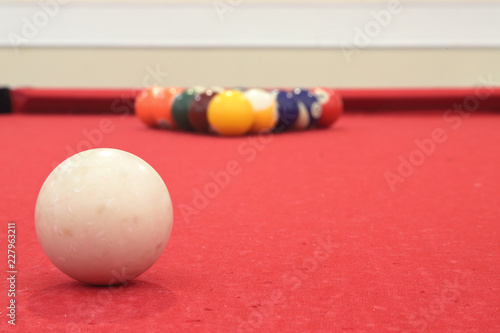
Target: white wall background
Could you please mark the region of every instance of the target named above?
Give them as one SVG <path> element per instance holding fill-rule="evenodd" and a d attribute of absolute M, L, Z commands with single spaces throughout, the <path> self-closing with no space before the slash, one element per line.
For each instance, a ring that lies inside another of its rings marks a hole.
<path fill-rule="evenodd" d="M 192 3 L 179 2 L 147 3 L 114 2 L 108 3 L 77 3 L 66 0 L 43 0 L 39 2 L 17 3 L 0 3 L 0 46 L 39 47 L 148 47 L 171 48 L 181 47 L 200 48 L 242 47 L 333 48 L 345 48 L 351 46 L 370 48 L 426 48 L 430 47 L 451 48 L 500 47 L 500 3 L 475 1 L 459 2 L 404 2 L 393 0 L 377 2 L 315 2 L 289 3 L 281 2 L 259 3 L 242 0 L 215 0 L 210 2 Z"/>
<path fill-rule="evenodd" d="M 481 78 L 488 77 L 500 84 L 500 1 L 495 1 L 347 1 L 333 0 L 313 1 L 287 0 L 261 1 L 242 0 L 152 1 L 144 2 L 136 1 L 48 0 L 19 2 L 0 0 L 0 85 L 123 87 L 140 87 L 153 68 L 167 74 L 157 84 L 186 86 L 192 85 L 301 86 L 325 85 L 346 87 L 397 86 L 469 86 L 477 84 Z"/>

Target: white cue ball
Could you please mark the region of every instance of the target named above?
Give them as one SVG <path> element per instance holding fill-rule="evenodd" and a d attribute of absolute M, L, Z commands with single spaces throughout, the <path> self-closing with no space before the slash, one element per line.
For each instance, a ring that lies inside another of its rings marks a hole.
<path fill-rule="evenodd" d="M 173 212 L 171 200 L 168 190 L 159 174 L 148 164 L 137 156 L 124 151 L 113 149 L 92 149 L 74 155 L 64 161 L 54 169 L 43 184 L 36 203 L 35 214 L 35 225 L 38 238 L 43 250 L 54 265 L 67 275 L 82 282 L 95 285 L 112 285 L 125 282 L 139 276 L 155 263 L 165 248 L 171 233 L 173 221 Z"/>

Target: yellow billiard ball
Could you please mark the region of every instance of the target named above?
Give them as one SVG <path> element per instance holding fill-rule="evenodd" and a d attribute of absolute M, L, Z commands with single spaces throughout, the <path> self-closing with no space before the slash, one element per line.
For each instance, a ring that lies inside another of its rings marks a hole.
<path fill-rule="evenodd" d="M 216 95 L 210 102 L 208 106 L 207 113 L 208 121 L 211 127 L 216 133 L 229 136 L 244 135 L 251 129 L 254 119 L 254 114 L 252 106 L 250 102 L 241 91 L 234 90 L 226 90 Z"/>

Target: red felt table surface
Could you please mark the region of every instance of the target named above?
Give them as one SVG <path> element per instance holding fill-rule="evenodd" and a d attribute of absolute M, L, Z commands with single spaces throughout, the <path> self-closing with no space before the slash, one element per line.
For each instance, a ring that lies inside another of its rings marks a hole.
<path fill-rule="evenodd" d="M 133 116 L 107 115 L 0 115 L 1 186 L 0 201 L 2 268 L 4 279 L 0 285 L 1 331 L 12 329 L 7 323 L 7 221 L 16 222 L 16 327 L 18 332 L 410 332 L 500 332 L 500 191 L 500 148 L 500 117 L 498 113 L 480 112 L 446 118 L 442 109 L 426 112 L 347 112 L 333 128 L 255 137 L 227 138 L 148 129 Z M 75 282 L 57 270 L 45 256 L 36 238 L 33 214 L 38 191 L 53 167 L 78 149 L 109 147 L 126 150 L 144 159 L 158 171 L 169 188 L 174 206 L 174 229 L 164 254 L 151 269 L 124 287 L 98 288 Z M 237 163 L 239 171 L 224 188 L 207 200 L 206 205 L 193 205 L 194 194 L 212 182 L 212 174 L 226 169 L 228 163 Z M 412 167 L 398 171 L 402 160 L 412 159 Z M 197 212 L 186 218 L 181 212 L 188 206 Z M 416 141 L 428 143 L 425 156 Z M 401 177 L 390 186 L 387 175 Z M 438 131 L 439 142 L 429 143 Z"/>

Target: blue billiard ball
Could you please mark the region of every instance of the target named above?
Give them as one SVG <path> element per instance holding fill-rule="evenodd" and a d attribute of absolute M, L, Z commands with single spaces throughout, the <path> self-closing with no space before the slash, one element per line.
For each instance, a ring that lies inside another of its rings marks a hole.
<path fill-rule="evenodd" d="M 272 92 L 276 97 L 278 112 L 279 119 L 277 125 L 274 127 L 273 132 L 282 132 L 289 129 L 293 128 L 297 121 L 299 117 L 299 106 L 297 100 L 292 92 L 279 90 Z"/>

